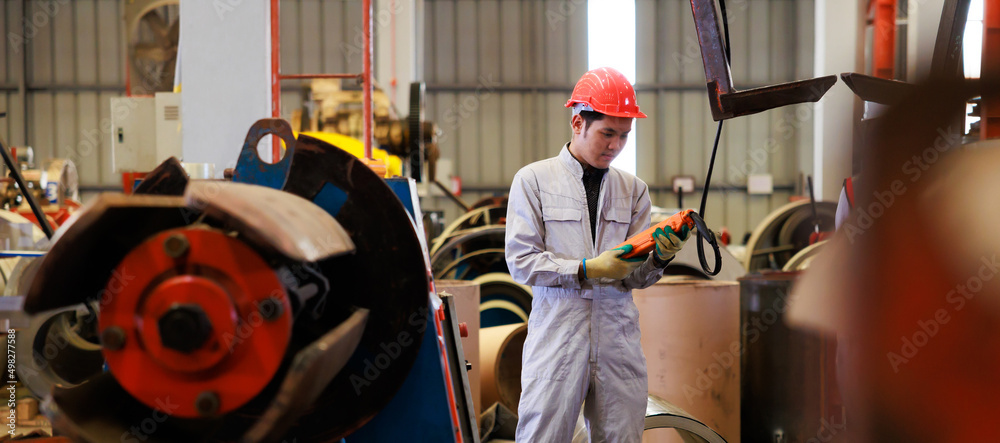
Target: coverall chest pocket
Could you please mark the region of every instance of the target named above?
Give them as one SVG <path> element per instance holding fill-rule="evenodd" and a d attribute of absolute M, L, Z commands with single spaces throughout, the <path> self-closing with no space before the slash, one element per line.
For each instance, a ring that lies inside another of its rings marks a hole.
<path fill-rule="evenodd" d="M 582 210 L 576 208 L 544 205 L 542 211 L 542 217 L 545 228 L 545 242 L 546 250 L 562 257 L 572 257 L 580 252 L 574 246 L 580 244 L 583 232 L 582 225 Z"/>
<path fill-rule="evenodd" d="M 603 239 L 606 245 L 613 246 L 625 241 L 628 235 L 628 231 L 631 221 L 631 211 L 629 207 L 622 205 L 616 200 L 614 205 L 606 209 L 602 216 L 604 223 L 604 230 Z M 621 201 L 625 204 L 629 203 L 626 199 Z"/>

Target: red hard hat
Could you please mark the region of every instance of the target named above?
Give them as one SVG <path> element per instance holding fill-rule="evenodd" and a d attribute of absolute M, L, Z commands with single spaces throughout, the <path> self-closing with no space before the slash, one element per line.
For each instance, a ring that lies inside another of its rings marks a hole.
<path fill-rule="evenodd" d="M 591 110 L 607 115 L 619 117 L 638 118 L 646 118 L 647 116 L 639 110 L 635 92 L 629 80 L 620 72 L 612 68 L 605 67 L 592 70 L 584 74 L 577 83 L 573 91 L 572 96 L 565 106 L 569 108 L 577 104 L 585 104 L 584 110 Z"/>

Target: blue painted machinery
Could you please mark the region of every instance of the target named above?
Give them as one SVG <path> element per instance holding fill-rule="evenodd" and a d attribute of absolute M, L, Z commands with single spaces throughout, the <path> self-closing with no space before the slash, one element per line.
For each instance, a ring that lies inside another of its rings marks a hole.
<path fill-rule="evenodd" d="M 358 250 L 355 259 L 359 273 L 350 272 L 350 291 L 365 292 L 372 279 L 385 279 L 390 273 L 384 271 L 403 264 L 416 271 L 391 284 L 386 290 L 406 293 L 409 304 L 407 322 L 417 327 L 412 334 L 420 339 L 388 338 L 373 350 L 360 347 L 337 378 L 350 380 L 357 393 L 369 389 L 381 406 L 372 419 L 345 437 L 346 442 L 418 442 L 479 441 L 477 421 L 472 408 L 468 379 L 451 300 L 441 301 L 433 290 L 420 207 L 413 179 L 381 179 L 352 155 L 316 139 L 302 135 L 296 140 L 284 120 L 260 120 L 251 128 L 234 172 L 233 181 L 276 187 L 311 200 L 337 219 L 351 233 Z M 286 154 L 275 164 L 264 163 L 255 152 L 259 140 L 268 133 L 282 138 L 287 148 Z M 345 413 L 356 407 L 349 395 L 339 406 Z M 406 364 L 410 363 L 407 372 L 381 373 Z M 382 364 L 386 357 L 405 361 Z M 392 381 L 377 387 L 384 377 L 393 377 Z M 416 350 L 412 356 L 403 355 L 408 347 Z M 371 272 L 366 279 L 361 267 Z"/>
<path fill-rule="evenodd" d="M 42 258 L 25 296 L 24 310 L 40 318 L 56 311 L 76 324 L 65 352 L 18 372 L 38 396 L 52 396 L 46 411 L 58 432 L 80 441 L 209 442 L 479 442 L 453 300 L 436 296 L 413 180 L 380 178 L 358 158 L 328 143 L 303 135 L 296 138 L 285 121 L 266 118 L 251 127 L 230 182 L 189 181 L 175 158 L 152 170 L 134 196 L 103 195 L 55 238 L 51 252 Z M 261 161 L 255 149 L 265 134 L 282 138 L 287 150 L 274 165 Z M 154 265 L 167 271 L 148 271 L 151 280 L 123 285 L 114 278 L 124 265 Z M 148 355 L 156 357 L 178 384 L 160 386 L 161 379 L 133 370 Z M 53 383 L 35 382 L 53 377 L 43 371 L 64 362 L 73 362 L 74 377 Z M 175 300 L 161 307 L 165 313 L 146 313 L 160 296 Z M 270 287 L 233 286 L 243 280 L 269 282 Z M 87 363 L 75 358 L 77 347 L 89 349 Z M 200 237 L 228 246 L 210 251 Z M 257 387 L 239 381 L 220 385 L 217 380 L 261 380 Z M 123 313 L 114 327 L 106 323 L 111 312 Z M 251 304 L 237 298 L 257 297 L 247 318 L 242 315 Z M 247 260 L 256 264 L 254 270 L 237 266 Z M 231 325 L 239 337 L 224 337 Z M 178 410 L 165 407 L 180 399 Z M 219 343 L 229 347 L 229 353 L 219 351 Z"/>

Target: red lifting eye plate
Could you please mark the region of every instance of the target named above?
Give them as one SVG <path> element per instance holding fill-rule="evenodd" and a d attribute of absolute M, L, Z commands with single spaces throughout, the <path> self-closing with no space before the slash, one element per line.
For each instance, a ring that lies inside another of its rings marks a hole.
<path fill-rule="evenodd" d="M 132 250 L 113 271 L 102 296 L 99 326 L 108 366 L 120 384 L 133 396 L 153 409 L 165 404 L 177 405 L 176 410 L 162 411 L 176 416 L 191 418 L 218 415 L 238 408 L 254 397 L 267 385 L 278 370 L 291 336 L 291 309 L 286 293 L 276 274 L 256 252 L 239 240 L 216 230 L 184 228 L 159 233 Z"/>

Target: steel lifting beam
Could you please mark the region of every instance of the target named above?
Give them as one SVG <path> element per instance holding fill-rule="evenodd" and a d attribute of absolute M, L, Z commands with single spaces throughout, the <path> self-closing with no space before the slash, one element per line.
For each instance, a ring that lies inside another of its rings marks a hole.
<path fill-rule="evenodd" d="M 940 21 L 931 64 L 931 78 L 961 77 L 963 38 L 971 0 L 945 0 Z M 916 89 L 914 85 L 904 82 L 856 73 L 842 73 L 841 77 L 857 96 L 862 100 L 891 105 L 898 103 L 908 94 Z"/>
<path fill-rule="evenodd" d="M 730 65 L 725 52 L 725 44 L 719 23 L 719 15 L 715 0 L 690 0 L 705 69 L 712 114 L 715 121 L 753 114 L 783 106 L 806 102 L 817 102 L 836 82 L 836 75 L 740 91 L 733 86 Z"/>

